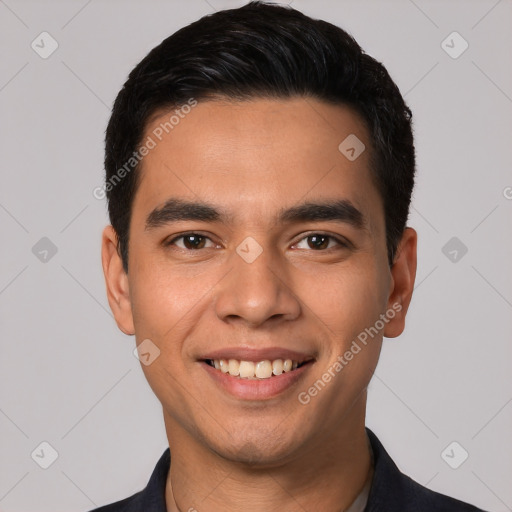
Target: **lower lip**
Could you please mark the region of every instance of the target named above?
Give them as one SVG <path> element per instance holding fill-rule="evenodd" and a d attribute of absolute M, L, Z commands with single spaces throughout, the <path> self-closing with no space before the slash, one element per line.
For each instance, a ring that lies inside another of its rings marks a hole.
<path fill-rule="evenodd" d="M 282 373 L 281 375 L 275 376 L 265 379 L 251 379 L 235 377 L 216 369 L 205 362 L 201 362 L 201 364 L 214 381 L 230 394 L 240 399 L 249 400 L 264 400 L 272 398 L 290 388 L 300 380 L 312 365 L 313 360 L 292 371 Z"/>

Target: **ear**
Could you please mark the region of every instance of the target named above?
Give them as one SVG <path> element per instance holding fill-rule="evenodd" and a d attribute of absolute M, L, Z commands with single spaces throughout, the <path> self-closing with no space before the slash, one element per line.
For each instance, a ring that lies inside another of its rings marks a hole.
<path fill-rule="evenodd" d="M 102 239 L 102 248 L 101 253 L 103 270 L 106 284 L 107 296 L 109 304 L 119 329 L 124 333 L 131 336 L 135 333 L 129 291 L 128 277 L 123 268 L 122 259 L 118 251 L 118 237 L 113 227 L 110 225 L 103 230 Z"/>
<path fill-rule="evenodd" d="M 406 228 L 399 244 L 394 262 L 390 270 L 392 277 L 392 285 L 388 301 L 388 311 L 394 311 L 395 315 L 386 325 L 384 332 L 384 336 L 391 338 L 399 336 L 403 331 L 405 327 L 405 319 L 412 296 L 415 280 L 417 264 L 417 234 L 415 230 L 411 228 Z"/>

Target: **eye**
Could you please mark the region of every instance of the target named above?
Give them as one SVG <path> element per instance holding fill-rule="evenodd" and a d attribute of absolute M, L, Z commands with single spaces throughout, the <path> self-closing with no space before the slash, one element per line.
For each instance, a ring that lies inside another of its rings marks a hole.
<path fill-rule="evenodd" d="M 327 249 L 332 249 L 333 247 L 329 242 L 334 241 L 340 248 L 347 248 L 348 244 L 339 238 L 329 235 L 321 233 L 312 233 L 303 238 L 299 243 L 294 246 L 300 249 L 305 249 L 310 248 L 317 251 L 321 251 Z M 308 247 L 299 247 L 303 240 L 307 241 L 306 243 Z"/>
<path fill-rule="evenodd" d="M 300 249 L 312 249 L 316 251 L 322 251 L 335 248 L 348 248 L 349 244 L 341 239 L 332 235 L 321 233 L 311 233 L 299 241 L 294 247 Z M 217 245 L 208 237 L 199 233 L 193 232 L 189 232 L 175 237 L 169 240 L 164 242 L 164 246 L 175 246 L 181 250 L 196 251 L 202 249 L 213 248 Z M 210 245 L 206 244 L 210 241 Z M 303 243 L 303 247 L 299 246 Z"/>
<path fill-rule="evenodd" d="M 176 245 L 178 248 L 186 250 L 195 250 L 213 247 L 215 247 L 211 239 L 205 236 L 198 233 L 185 233 L 170 240 L 165 242 L 164 245 L 167 246 Z M 213 244 L 209 247 L 205 247 L 205 244 L 208 239 Z M 183 241 L 182 245 L 176 242 L 182 239 Z"/>

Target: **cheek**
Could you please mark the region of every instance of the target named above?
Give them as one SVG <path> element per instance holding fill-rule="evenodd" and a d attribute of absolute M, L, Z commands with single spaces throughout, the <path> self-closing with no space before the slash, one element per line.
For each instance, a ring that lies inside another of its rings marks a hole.
<path fill-rule="evenodd" d="M 198 300 L 204 293 L 200 279 L 191 279 L 182 275 L 179 269 L 173 269 L 156 261 L 150 257 L 142 258 L 143 263 L 139 263 L 130 280 L 130 296 L 136 333 L 138 338 L 142 336 L 152 338 L 163 341 L 166 337 L 171 336 L 174 329 L 179 329 L 181 323 L 187 321 L 187 317 L 193 309 Z"/>
<path fill-rule="evenodd" d="M 160 350 L 159 365 L 164 367 L 160 370 L 152 365 L 144 368 L 149 381 L 161 378 L 167 379 L 166 369 L 172 370 L 174 376 L 184 375 L 191 368 L 190 345 L 187 341 L 194 337 L 194 332 L 204 324 L 208 333 L 208 325 L 215 321 L 215 315 L 211 308 L 216 286 L 226 272 L 220 265 L 205 271 L 205 266 L 191 264 L 173 265 L 164 259 L 147 254 L 140 254 L 137 260 L 137 266 L 131 277 L 130 286 L 130 294 L 137 344 L 148 338 L 154 342 Z"/>
<path fill-rule="evenodd" d="M 345 341 L 350 337 L 356 336 L 360 331 L 374 323 L 385 309 L 387 301 L 387 282 L 376 265 L 372 264 L 348 266 L 344 267 L 340 265 L 336 270 L 330 269 L 326 272 L 305 278 L 300 286 L 301 290 L 299 295 L 303 301 L 313 312 L 330 330 L 330 334 L 339 336 Z"/>
<path fill-rule="evenodd" d="M 184 410 L 188 407 L 186 398 L 183 394 L 183 383 L 188 377 L 187 361 L 183 354 L 187 347 L 186 341 L 198 322 L 198 317 L 204 313 L 204 304 L 208 303 L 208 289 L 212 288 L 207 279 L 192 279 L 178 268 L 172 268 L 168 265 L 158 264 L 148 256 L 146 264 L 138 264 L 137 272 L 133 272 L 133 287 L 130 282 L 130 292 L 137 343 L 149 338 L 159 349 L 158 357 L 150 364 L 141 366 L 149 385 L 162 403 L 171 404 L 181 403 Z"/>

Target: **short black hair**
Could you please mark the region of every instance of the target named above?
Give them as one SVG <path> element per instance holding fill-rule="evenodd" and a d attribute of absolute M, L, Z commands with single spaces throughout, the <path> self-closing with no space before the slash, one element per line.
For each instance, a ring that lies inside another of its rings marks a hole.
<path fill-rule="evenodd" d="M 296 97 L 309 97 L 352 107 L 365 121 L 370 137 L 371 171 L 384 204 L 388 260 L 392 266 L 398 244 L 406 226 L 415 174 L 415 155 L 412 130 L 412 115 L 395 84 L 382 64 L 365 53 L 354 39 L 344 30 L 328 22 L 311 18 L 292 8 L 253 0 L 241 8 L 220 11 L 204 17 L 179 30 L 156 46 L 131 72 L 115 101 L 106 132 L 105 146 L 106 192 L 110 221 L 117 235 L 118 249 L 124 268 L 128 273 L 128 247 L 131 210 L 140 179 L 138 147 L 142 142 L 149 119 L 157 113 L 186 104 L 192 98 L 196 101 L 222 97 L 237 100 L 245 100 L 259 97 L 281 99 Z"/>

